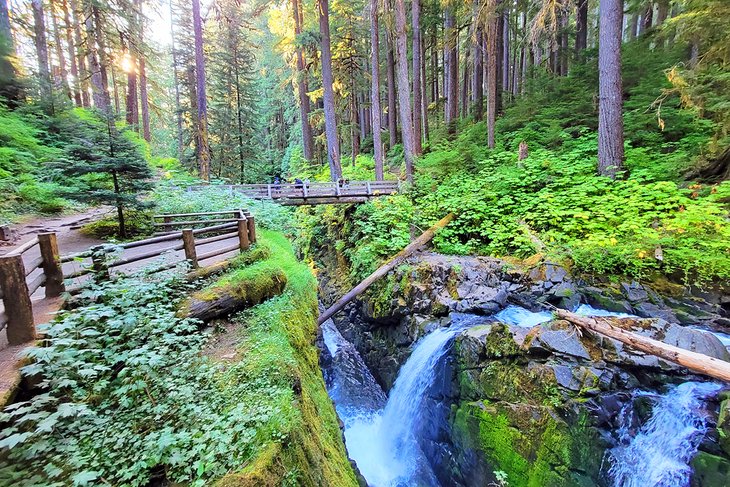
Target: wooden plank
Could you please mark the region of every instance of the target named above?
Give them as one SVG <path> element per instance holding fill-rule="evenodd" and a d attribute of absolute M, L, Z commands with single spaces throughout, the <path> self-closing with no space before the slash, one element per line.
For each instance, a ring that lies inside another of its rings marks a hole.
<path fill-rule="evenodd" d="M 43 258 L 42 257 L 38 257 L 30 261 L 25 265 L 26 273 L 26 277 L 33 273 L 35 270 L 42 266 L 43 262 Z"/>
<path fill-rule="evenodd" d="M 28 285 L 28 291 L 31 296 L 46 282 L 46 277 L 44 274 L 40 274 L 34 278 Z"/>
<path fill-rule="evenodd" d="M 227 233 L 212 237 L 209 237 L 204 239 L 200 239 L 196 241 L 196 246 L 200 246 L 219 241 L 224 240 L 230 239 L 238 236 L 238 231 L 237 231 Z"/>
<path fill-rule="evenodd" d="M 228 211 L 219 211 L 207 212 L 189 213 L 169 214 L 165 214 L 153 215 L 153 218 L 160 219 L 167 217 L 174 218 L 184 217 L 201 216 L 209 216 L 214 215 L 229 214 L 230 210 Z"/>
<path fill-rule="evenodd" d="M 175 251 L 182 250 L 184 247 L 182 243 L 171 247 L 167 247 L 163 249 L 157 249 L 140 254 L 135 255 L 120 259 L 109 264 L 109 267 L 116 267 L 151 258 L 157 257 L 166 252 L 171 251 Z"/>
<path fill-rule="evenodd" d="M 5 255 L 9 256 L 20 255 L 24 253 L 32 248 L 38 244 L 38 240 L 35 236 L 32 239 L 25 243 L 17 247 L 7 254 Z"/>
<path fill-rule="evenodd" d="M 604 317 L 584 317 L 568 311 L 557 309 L 554 311 L 557 316 L 583 328 L 616 340 L 642 352 L 659 357 L 671 362 L 685 367 L 694 372 L 709 376 L 723 381 L 730 382 L 730 363 L 716 358 L 670 345 L 654 339 L 647 337 L 638 334 L 610 324 L 610 320 Z M 617 320 L 621 318 L 611 318 Z"/>
<path fill-rule="evenodd" d="M 437 231 L 443 228 L 451 222 L 454 217 L 454 213 L 450 213 L 427 230 L 420 236 L 380 267 L 341 298 L 333 305 L 319 316 L 318 323 L 320 325 L 340 310 L 353 299 L 363 292 L 378 279 L 384 276 L 400 264 L 408 256 L 425 245 L 433 238 Z"/>
<path fill-rule="evenodd" d="M 216 219 L 193 221 L 185 221 L 162 223 L 153 223 L 154 226 L 159 227 L 186 226 L 203 224 L 212 223 L 219 223 L 236 221 L 230 218 L 224 219 Z"/>
<path fill-rule="evenodd" d="M 239 240 L 239 247 L 242 252 L 249 249 L 250 245 L 248 224 L 247 220 L 243 219 L 239 219 L 237 223 L 237 232 Z"/>
<path fill-rule="evenodd" d="M 239 249 L 239 245 L 238 243 L 234 245 L 229 247 L 214 250 L 204 254 L 198 255 L 198 262 L 217 256 L 234 251 Z"/>

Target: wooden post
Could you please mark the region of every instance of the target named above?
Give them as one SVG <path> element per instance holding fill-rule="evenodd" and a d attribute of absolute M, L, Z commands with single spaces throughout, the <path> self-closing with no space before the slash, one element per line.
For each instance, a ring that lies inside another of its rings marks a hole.
<path fill-rule="evenodd" d="M 95 276 L 99 280 L 104 280 L 109 278 L 109 270 L 106 261 L 106 250 L 101 246 L 95 246 L 90 249 L 92 253 L 91 260 L 92 258 L 92 270 Z"/>
<path fill-rule="evenodd" d="M 248 215 L 247 214 L 246 219 L 248 230 L 248 238 L 250 243 L 256 243 L 257 240 L 256 236 L 255 221 L 254 217 L 252 215 Z"/>
<path fill-rule="evenodd" d="M 17 345 L 36 339 L 36 333 L 33 316 L 32 304 L 26 280 L 25 270 L 21 255 L 0 257 L 0 286 L 3 292 L 3 301 L 7 318 L 7 338 L 10 345 Z"/>
<path fill-rule="evenodd" d="M 272 199 L 272 189 L 270 184 L 267 184 L 267 189 L 268 199 Z"/>
<path fill-rule="evenodd" d="M 172 231 L 172 227 L 171 222 L 172 222 L 172 218 L 167 216 L 164 216 L 163 219 L 165 226 L 163 227 L 165 232 Z"/>
<path fill-rule="evenodd" d="M 42 260 L 42 268 L 45 275 L 45 297 L 55 297 L 60 295 L 65 289 L 63 273 L 60 261 L 60 256 L 55 233 L 40 233 L 37 237 L 39 242 L 39 246 Z"/>
<path fill-rule="evenodd" d="M 193 269 L 199 268 L 196 251 L 194 236 L 192 229 L 188 228 L 182 230 L 183 249 L 184 251 L 186 260 L 190 261 Z"/>
<path fill-rule="evenodd" d="M 239 242 L 239 247 L 242 252 L 249 249 L 250 245 L 248 225 L 247 222 L 248 219 L 238 219 L 237 223 Z"/>

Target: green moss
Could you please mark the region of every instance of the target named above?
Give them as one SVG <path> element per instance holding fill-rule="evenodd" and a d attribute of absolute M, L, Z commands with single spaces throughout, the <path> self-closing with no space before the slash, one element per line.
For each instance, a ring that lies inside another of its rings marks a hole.
<path fill-rule="evenodd" d="M 590 447 L 589 435 L 582 425 L 572 427 L 554 415 L 550 408 L 523 404 L 490 403 L 486 401 L 462 403 L 456 411 L 454 427 L 457 436 L 466 447 L 481 453 L 492 469 L 506 472 L 510 487 L 542 487 L 578 485 L 579 481 L 572 471 L 589 471 L 586 467 L 599 469 L 601 454 Z"/>
<path fill-rule="evenodd" d="M 325 388 L 318 362 L 318 352 L 313 342 L 316 334 L 317 302 L 316 281 L 309 268 L 297 260 L 290 244 L 282 234 L 262 230 L 259 239 L 270 248 L 270 258 L 257 263 L 249 268 L 239 269 L 224 277 L 218 284 L 230 284 L 258 274 L 250 269 L 279 269 L 286 278 L 286 287 L 283 294 L 252 308 L 238 318 L 242 325 L 240 352 L 246 371 L 246 376 L 254 380 L 258 377 L 277 377 L 289 384 L 292 393 L 286 419 L 280 422 L 287 427 L 279 430 L 279 440 L 262 448 L 246 467 L 219 480 L 218 486 L 272 486 L 277 485 L 320 486 L 356 486 L 357 481 L 347 458 L 337 418 Z"/>

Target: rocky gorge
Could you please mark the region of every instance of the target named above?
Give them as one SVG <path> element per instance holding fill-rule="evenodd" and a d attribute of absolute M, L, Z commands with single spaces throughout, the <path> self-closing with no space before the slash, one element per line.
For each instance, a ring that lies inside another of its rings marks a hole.
<path fill-rule="evenodd" d="M 553 320 L 549 312 L 552 306 L 622 317 L 621 326 L 674 345 L 728 361 L 729 300 L 723 292 L 689 292 L 666 283 L 660 288 L 629 282 L 576 278 L 565 268 L 552 263 L 518 264 L 482 257 L 459 257 L 425 253 L 412 257 L 345 309 L 334 321 L 339 331 L 355 348 L 382 389 L 389 392 L 418 341 L 438 329 L 462 322 L 465 315 L 472 317 L 469 327 L 455 334 L 424 398 L 416 438 L 440 485 L 475 485 L 550 486 L 633 485 L 618 479 L 610 466 L 632 439 L 641 435 L 661 409 L 663 395 L 690 389 L 688 407 L 696 427 L 684 440 L 683 448 L 690 444 L 690 471 L 666 469 L 656 475 L 667 475 L 686 480 L 697 486 L 724 486 L 730 475 L 730 391 L 689 373 L 663 360 L 630 350 L 612 339 L 579 330 L 566 321 Z M 330 273 L 320 273 L 320 295 L 326 304 L 341 294 L 342 259 L 339 267 L 324 266 Z M 323 347 L 325 369 L 329 354 Z"/>

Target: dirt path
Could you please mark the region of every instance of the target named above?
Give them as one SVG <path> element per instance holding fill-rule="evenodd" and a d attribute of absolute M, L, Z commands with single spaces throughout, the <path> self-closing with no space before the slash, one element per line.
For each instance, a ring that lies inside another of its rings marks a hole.
<path fill-rule="evenodd" d="M 39 233 L 48 232 L 56 233 L 61 255 L 84 250 L 101 242 L 100 240 L 85 236 L 79 230 L 82 225 L 104 217 L 113 210 L 108 207 L 98 207 L 76 214 L 53 217 L 41 217 L 11 226 L 15 237 L 14 242 L 0 242 L 0 256 L 4 255 L 11 251 L 18 246 L 28 241 Z M 33 257 L 38 257 L 37 248 Z"/>

